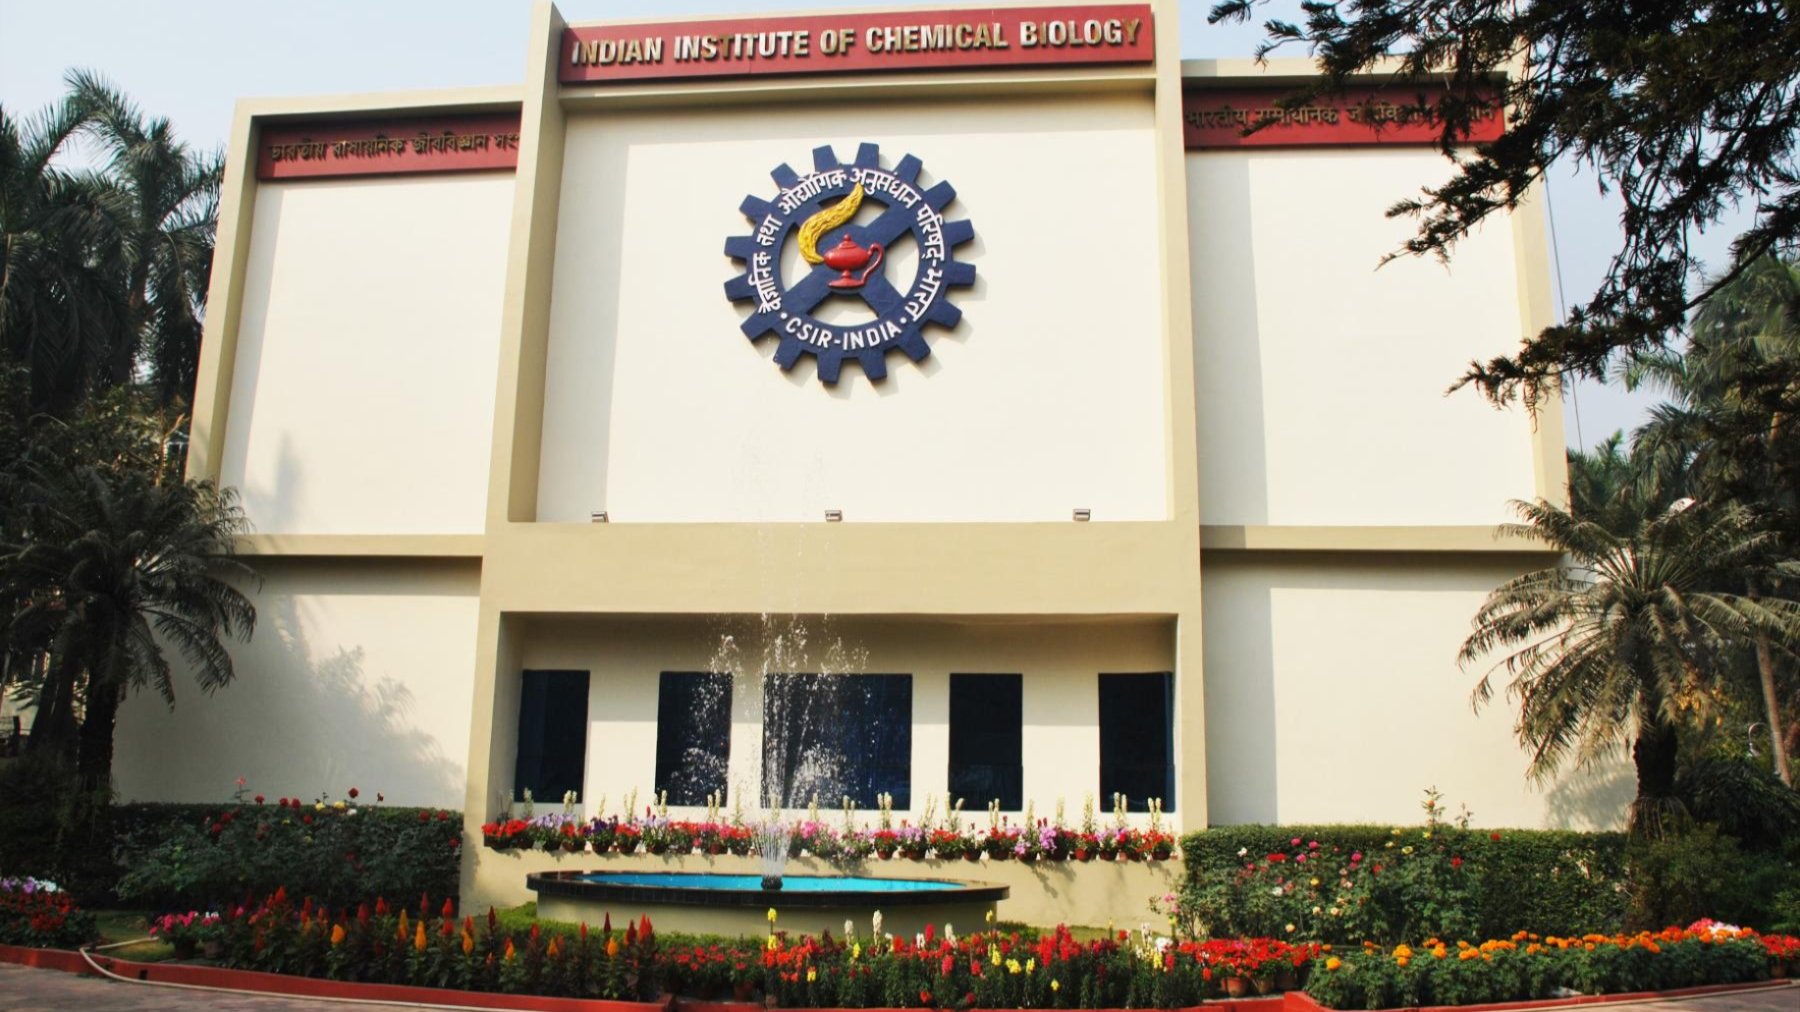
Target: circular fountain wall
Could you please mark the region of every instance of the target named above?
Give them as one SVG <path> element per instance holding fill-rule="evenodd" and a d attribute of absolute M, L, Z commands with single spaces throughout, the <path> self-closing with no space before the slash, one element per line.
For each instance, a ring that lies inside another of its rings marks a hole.
<path fill-rule="evenodd" d="M 869 931 L 872 914 L 882 912 L 884 931 L 905 936 L 923 931 L 925 925 L 963 924 L 971 931 L 981 926 L 998 901 L 1010 895 L 1008 886 L 953 881 L 834 876 L 784 875 L 781 890 L 763 890 L 761 876 L 706 873 L 557 871 L 530 874 L 526 883 L 538 896 L 538 917 L 551 920 L 597 924 L 610 912 L 619 922 L 648 914 L 657 930 L 742 935 L 767 931 L 766 911 L 772 907 L 779 911 L 778 928 L 798 934 L 817 934 L 827 930 L 841 936 L 847 919 L 862 933 Z"/>

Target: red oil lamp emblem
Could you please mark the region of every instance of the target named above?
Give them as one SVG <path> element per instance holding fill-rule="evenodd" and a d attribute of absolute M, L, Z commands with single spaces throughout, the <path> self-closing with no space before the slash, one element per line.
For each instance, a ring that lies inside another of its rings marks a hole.
<path fill-rule="evenodd" d="M 821 258 L 829 268 L 842 272 L 839 277 L 828 282 L 829 287 L 836 289 L 850 289 L 862 287 L 880 264 L 883 256 L 883 249 L 880 243 L 872 243 L 867 247 L 859 246 L 846 231 L 838 245 L 824 252 Z M 860 269 L 861 275 L 853 274 Z"/>

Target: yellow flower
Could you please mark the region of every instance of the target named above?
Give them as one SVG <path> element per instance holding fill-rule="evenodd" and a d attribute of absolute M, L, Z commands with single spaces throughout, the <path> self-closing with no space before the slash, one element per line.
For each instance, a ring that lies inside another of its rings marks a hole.
<path fill-rule="evenodd" d="M 1022 968 L 1017 959 L 1007 959 L 1005 962 L 1006 967 L 1009 974 L 1016 975 L 1021 972 Z"/>
<path fill-rule="evenodd" d="M 1424 839 L 1431 839 L 1432 834 L 1429 830 L 1425 830 L 1422 835 Z"/>
<path fill-rule="evenodd" d="M 346 933 L 344 926 L 341 924 L 336 924 L 333 929 L 330 938 L 330 944 L 334 947 L 341 945 L 345 939 Z"/>
<path fill-rule="evenodd" d="M 851 959 L 854 960 L 859 958 L 861 954 L 861 950 L 860 941 L 853 944 L 851 951 Z"/>
<path fill-rule="evenodd" d="M 1316 887 L 1320 885 L 1320 880 L 1315 877 L 1310 880 L 1310 885 Z"/>
<path fill-rule="evenodd" d="M 324 811 L 326 807 L 323 802 L 315 802 L 315 811 Z"/>
<path fill-rule="evenodd" d="M 1050 985 L 1051 990 L 1055 992 L 1060 990 L 1060 981 L 1053 979 Z"/>
<path fill-rule="evenodd" d="M 768 938 L 767 945 L 768 950 L 772 951 L 776 950 L 778 942 L 775 935 L 771 934 Z"/>
<path fill-rule="evenodd" d="M 997 967 L 1002 965 L 1002 958 L 998 947 L 990 944 L 989 948 L 991 963 Z"/>
<path fill-rule="evenodd" d="M 1026 961 L 1025 969 L 1028 974 L 1035 972 L 1035 958 L 1031 958 Z"/>
<path fill-rule="evenodd" d="M 817 979 L 817 971 L 816 967 L 809 966 L 807 972 L 807 979 L 808 983 L 814 983 Z"/>
<path fill-rule="evenodd" d="M 1326 960 L 1325 966 L 1328 971 L 1335 971 L 1341 967 L 1342 963 L 1338 957 L 1332 956 Z"/>
<path fill-rule="evenodd" d="M 341 811 L 346 810 L 347 806 L 346 801 L 340 800 L 334 803 L 333 808 L 336 810 Z"/>
<path fill-rule="evenodd" d="M 772 907 L 767 910 L 766 917 L 767 921 L 771 924 L 775 923 L 777 919 L 777 912 L 775 908 Z"/>
<path fill-rule="evenodd" d="M 990 908 L 985 915 L 985 919 L 988 924 L 991 925 L 995 922 L 996 918 L 994 910 Z"/>

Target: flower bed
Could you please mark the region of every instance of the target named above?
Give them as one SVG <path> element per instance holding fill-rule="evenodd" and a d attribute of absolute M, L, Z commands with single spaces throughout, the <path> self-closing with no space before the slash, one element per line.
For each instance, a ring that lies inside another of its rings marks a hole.
<path fill-rule="evenodd" d="M 0 879 L 0 944 L 53 948 L 73 948 L 93 941 L 97 936 L 96 922 L 92 914 L 79 908 L 71 897 L 53 882 L 25 877 Z"/>
<path fill-rule="evenodd" d="M 1123 826 L 1071 828 L 1040 819 L 1032 831 L 1003 822 L 989 828 L 893 826 L 835 828 L 815 820 L 803 820 L 788 827 L 790 856 L 810 856 L 842 866 L 873 859 L 912 860 L 943 859 L 1042 861 L 1162 861 L 1176 856 L 1176 837 L 1160 828 Z M 641 819 L 597 818 L 584 821 L 561 812 L 531 818 L 498 820 L 482 825 L 483 845 L 496 850 L 527 850 L 658 855 L 719 854 L 748 855 L 757 847 L 750 827 L 738 822 L 673 820 L 651 816 Z"/>
<path fill-rule="evenodd" d="M 1794 945 L 1794 939 L 1772 936 L 1766 940 L 1747 930 L 1702 928 L 1698 930 L 1671 929 L 1628 935 L 1541 936 L 1521 932 L 1507 939 L 1449 943 L 1433 939 L 1416 947 L 1403 944 L 1390 949 L 1369 944 L 1356 951 L 1329 954 L 1314 972 L 1306 990 L 1317 1004 L 1334 1009 L 1371 1009 L 1496 1003 L 1550 998 L 1570 993 L 1601 994 L 1665 990 L 1753 981 L 1769 976 L 1774 952 Z"/>

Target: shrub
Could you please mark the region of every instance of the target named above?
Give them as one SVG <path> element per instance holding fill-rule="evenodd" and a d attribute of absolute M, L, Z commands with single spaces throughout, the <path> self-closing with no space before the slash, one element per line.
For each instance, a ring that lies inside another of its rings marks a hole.
<path fill-rule="evenodd" d="M 1628 920 L 1633 928 L 1687 922 L 1706 917 L 1773 930 L 1784 930 L 1800 918 L 1793 904 L 1800 895 L 1800 870 L 1779 854 L 1743 851 L 1735 838 L 1720 833 L 1712 826 L 1702 825 L 1680 834 L 1653 841 L 1633 842 L 1628 849 L 1631 871 L 1631 902 Z"/>
<path fill-rule="evenodd" d="M 1625 911 L 1625 839 L 1621 834 L 1517 830 L 1481 831 L 1443 822 L 1431 797 L 1426 825 L 1403 828 L 1371 826 L 1232 826 L 1186 835 L 1182 845 L 1186 872 L 1179 900 L 1179 918 L 1187 928 L 1217 935 L 1271 934 L 1339 943 L 1369 940 L 1390 944 L 1426 937 L 1504 937 L 1520 929 L 1542 933 L 1612 931 L 1622 925 Z"/>
<path fill-rule="evenodd" d="M 92 914 L 79 908 L 73 897 L 52 882 L 27 877 L 0 879 L 0 944 L 58 948 L 74 948 L 95 941 L 98 936 L 95 918 Z"/>
<path fill-rule="evenodd" d="M 271 805 L 255 800 L 218 806 L 144 804 L 121 806 L 115 814 L 123 872 L 115 889 L 122 901 L 162 909 L 220 909 L 250 896 L 266 895 L 285 885 L 338 905 L 366 896 L 455 895 L 458 884 L 462 821 L 459 813 L 440 809 L 390 808 L 348 796 L 338 801 L 282 799 Z"/>

